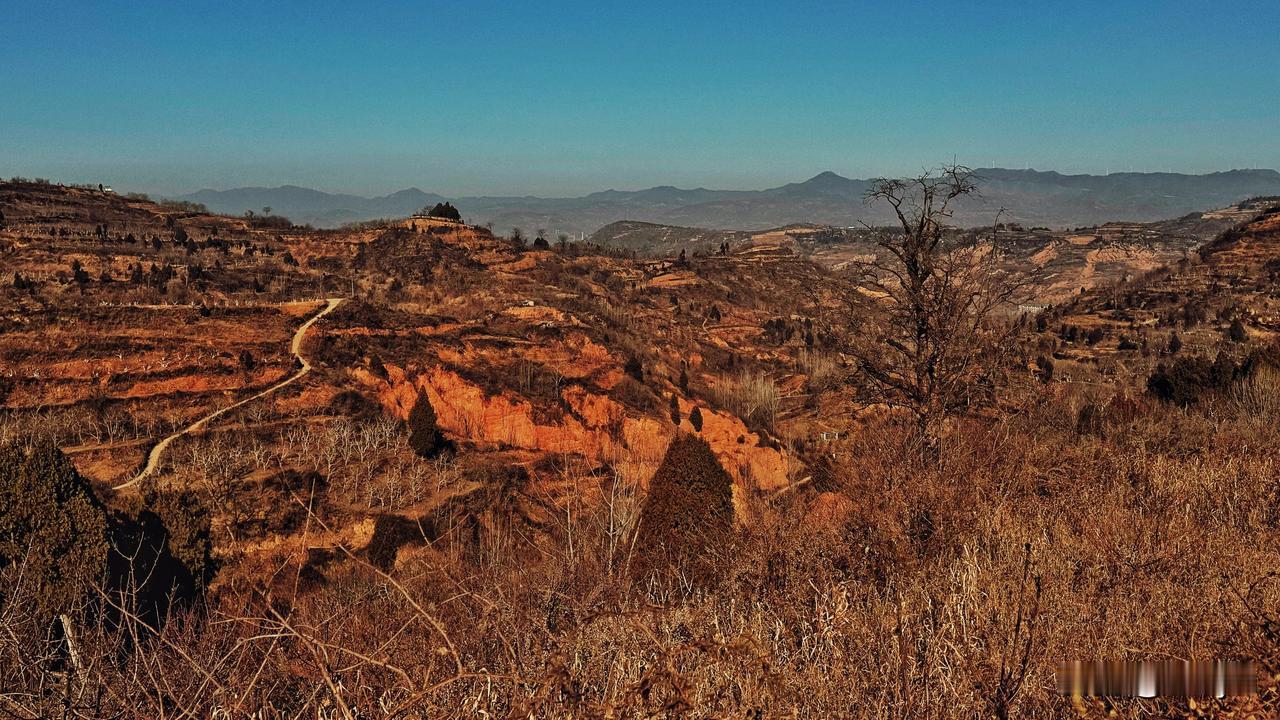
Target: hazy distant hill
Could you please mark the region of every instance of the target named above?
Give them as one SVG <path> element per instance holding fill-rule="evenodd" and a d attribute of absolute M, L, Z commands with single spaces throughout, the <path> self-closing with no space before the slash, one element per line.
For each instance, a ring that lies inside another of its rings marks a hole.
<path fill-rule="evenodd" d="M 599 229 L 588 238 L 592 242 L 603 245 L 624 248 L 642 254 L 662 255 L 673 254 L 682 249 L 691 250 L 714 250 L 723 242 L 735 243 L 751 238 L 750 232 L 681 227 L 629 220 L 612 223 Z"/>
<path fill-rule="evenodd" d="M 519 226 L 527 232 L 545 228 L 550 233 L 590 233 L 607 224 L 625 220 L 704 228 L 754 230 L 808 222 L 843 226 L 888 220 L 883 208 L 868 207 L 861 199 L 872 181 L 846 178 L 826 171 L 806 181 L 758 191 L 691 189 L 662 186 L 636 191 L 608 190 L 574 198 L 507 197 L 471 197 L 449 198 L 473 224 L 492 223 L 500 233 Z M 1200 175 L 1169 173 L 1118 173 L 1102 176 L 991 168 L 977 171 L 984 178 L 982 199 L 959 207 L 956 218 L 963 225 L 989 223 L 1000 208 L 1007 208 L 1006 219 L 1024 224 L 1057 227 L 1092 225 L 1111 220 L 1150 221 L 1227 205 L 1252 196 L 1280 194 L 1280 174 L 1273 170 L 1236 170 Z M 244 188 L 222 191 L 204 190 L 179 198 L 203 203 L 216 212 L 238 214 L 267 207 L 298 222 L 330 227 L 353 221 L 406 215 L 447 198 L 413 188 L 377 198 L 327 193 L 294 186 L 274 188 Z"/>
<path fill-rule="evenodd" d="M 302 187 L 287 185 L 274 188 L 256 187 L 239 188 L 221 191 L 208 189 L 182 196 L 178 199 L 202 203 L 215 212 L 238 215 L 248 210 L 259 212 L 265 207 L 270 207 L 273 213 L 285 215 L 295 222 L 330 227 L 349 222 L 385 217 L 403 217 L 427 205 L 445 201 L 444 197 L 412 188 L 381 197 L 367 198 L 345 194 L 333 194 Z"/>

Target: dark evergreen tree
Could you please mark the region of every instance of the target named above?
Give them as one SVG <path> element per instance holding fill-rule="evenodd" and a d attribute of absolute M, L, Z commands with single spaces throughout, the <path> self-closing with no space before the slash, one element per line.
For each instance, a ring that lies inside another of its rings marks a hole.
<path fill-rule="evenodd" d="M 428 458 L 434 457 L 444 448 L 444 442 L 437 426 L 437 420 L 435 412 L 426 393 L 420 393 L 408 417 L 408 424 L 410 432 L 409 441 L 410 446 L 419 457 Z"/>
<path fill-rule="evenodd" d="M 627 360 L 624 366 L 624 373 L 638 381 L 643 381 L 643 367 L 639 358 L 633 356 Z"/>
<path fill-rule="evenodd" d="M 1052 358 L 1046 355 L 1039 355 L 1036 361 L 1037 369 L 1040 380 L 1046 384 L 1052 382 L 1055 368 Z"/>
<path fill-rule="evenodd" d="M 157 514 L 165 526 L 168 550 L 189 572 L 198 585 L 203 585 L 211 579 L 215 566 L 212 558 L 211 515 L 201 499 L 192 491 L 172 491 L 151 494 L 145 504 Z"/>
<path fill-rule="evenodd" d="M 73 281 L 78 284 L 84 284 L 88 282 L 90 278 L 86 270 L 84 270 L 82 265 L 79 260 L 73 259 L 70 264 L 70 267 Z"/>
<path fill-rule="evenodd" d="M 1181 356 L 1170 365 L 1160 364 L 1148 379 L 1147 386 L 1150 393 L 1161 400 L 1184 407 L 1196 404 L 1207 391 L 1224 388 L 1235 376 L 1234 362 L 1227 366 L 1220 362 L 1211 363 L 1205 358 L 1197 356 Z M 1220 354 L 1220 360 L 1230 363 L 1229 359 Z"/>
<path fill-rule="evenodd" d="M 1241 320 L 1237 318 L 1232 321 L 1229 327 L 1227 335 L 1230 340 L 1234 342 L 1244 342 L 1249 338 L 1245 327 Z"/>
<path fill-rule="evenodd" d="M 189 491 L 176 492 L 151 489 L 146 491 L 139 505 L 132 514 L 118 513 L 110 519 L 111 544 L 115 550 L 109 554 L 109 581 L 114 591 L 129 594 L 142 618 L 153 627 L 158 627 L 166 618 L 172 607 L 190 602 L 206 588 L 214 573 L 210 520 L 210 513 L 197 494 Z"/>
<path fill-rule="evenodd" d="M 94 495 L 90 486 L 61 451 L 50 442 L 27 449 L 13 442 L 0 447 L 0 568 L 23 563 L 22 575 L 33 582 L 40 605 L 38 609 L 46 621 L 79 605 L 87 598 L 92 587 L 103 579 L 108 551 L 106 510 Z M 0 588 L 1 597 L 7 588 Z"/>
<path fill-rule="evenodd" d="M 461 213 L 452 204 L 446 201 L 442 203 L 438 203 L 425 213 L 429 217 L 447 219 L 457 221 L 461 221 Z"/>
<path fill-rule="evenodd" d="M 703 426 L 703 416 L 699 407 L 694 407 L 689 416 L 689 422 L 696 432 L 700 433 Z"/>
<path fill-rule="evenodd" d="M 1238 370 L 1237 365 L 1227 352 L 1219 352 L 1209 369 L 1208 386 L 1219 389 L 1224 389 L 1231 385 L 1236 379 Z"/>
<path fill-rule="evenodd" d="M 677 433 L 652 479 L 640 514 L 630 568 L 635 577 L 679 578 L 696 586 L 708 586 L 718 581 L 725 560 L 732 552 L 734 515 L 732 481 L 703 438 L 687 433 Z"/>

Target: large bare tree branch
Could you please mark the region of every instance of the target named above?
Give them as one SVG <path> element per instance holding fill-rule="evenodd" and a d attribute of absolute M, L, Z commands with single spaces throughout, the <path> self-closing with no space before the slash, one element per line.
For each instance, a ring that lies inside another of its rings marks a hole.
<path fill-rule="evenodd" d="M 944 418 L 970 403 L 976 390 L 989 388 L 993 357 L 1012 328 L 1000 314 L 1012 305 L 1025 283 L 1000 269 L 994 231 L 989 239 L 959 232 L 948 226 L 960 199 L 978 194 L 977 179 L 969 168 L 954 164 L 907 179 L 880 179 L 865 196 L 868 203 L 883 202 L 892 209 L 899 229 L 873 229 L 877 253 L 873 259 L 853 263 L 859 285 L 866 290 L 851 309 L 858 325 L 850 351 L 872 400 L 910 410 L 927 439 L 936 441 Z"/>

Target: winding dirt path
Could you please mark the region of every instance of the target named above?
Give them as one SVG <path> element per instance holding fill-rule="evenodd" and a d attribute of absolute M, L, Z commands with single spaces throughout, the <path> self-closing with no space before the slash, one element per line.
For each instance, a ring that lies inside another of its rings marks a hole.
<path fill-rule="evenodd" d="M 290 351 L 298 360 L 301 366 L 299 370 L 287 378 L 266 389 L 259 392 L 250 397 L 215 411 L 201 418 L 184 428 L 164 438 L 154 445 L 148 455 L 146 464 L 142 470 L 130 480 L 114 486 L 115 490 L 127 489 L 155 471 L 165 450 L 173 441 L 182 436 L 202 429 L 212 420 L 232 410 L 277 391 L 282 388 L 291 384 L 310 372 L 312 368 L 311 363 L 300 353 L 301 344 L 309 328 L 317 321 L 338 307 L 346 298 L 327 298 L 327 305 L 300 326 L 293 336 L 290 346 Z"/>

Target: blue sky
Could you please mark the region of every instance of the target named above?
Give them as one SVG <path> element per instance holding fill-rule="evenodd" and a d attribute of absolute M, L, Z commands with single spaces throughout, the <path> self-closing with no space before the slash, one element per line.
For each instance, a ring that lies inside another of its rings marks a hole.
<path fill-rule="evenodd" d="M 796 181 L 828 169 L 854 177 L 904 173 L 956 157 L 961 163 L 1085 172 L 1152 170 L 1199 172 L 1240 167 L 1280 167 L 1280 41 L 1275 37 L 1274 0 L 1219 2 L 1004 2 L 686 2 L 396 3 L 305 2 L 123 3 L 0 0 L 0 173 L 44 176 L 63 181 L 104 181 L 121 188 L 173 194 L 205 187 L 290 184 L 375 195 L 410 186 L 450 194 L 571 194 L 657 185 L 758 188 Z"/>

